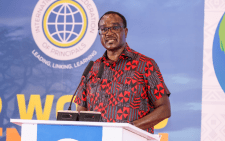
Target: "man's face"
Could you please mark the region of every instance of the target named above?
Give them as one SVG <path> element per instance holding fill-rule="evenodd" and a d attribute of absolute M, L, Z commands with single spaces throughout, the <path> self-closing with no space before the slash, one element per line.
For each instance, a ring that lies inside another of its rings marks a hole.
<path fill-rule="evenodd" d="M 116 50 L 126 45 L 126 40 L 128 29 L 126 28 L 122 28 L 124 27 L 122 18 L 116 14 L 108 14 L 103 16 L 99 24 L 99 28 L 110 27 L 116 26 L 120 26 L 121 27 L 120 30 L 116 31 L 112 31 L 112 28 L 108 30 L 106 34 L 100 35 L 101 42 L 102 44 L 106 49 L 111 51 Z"/>

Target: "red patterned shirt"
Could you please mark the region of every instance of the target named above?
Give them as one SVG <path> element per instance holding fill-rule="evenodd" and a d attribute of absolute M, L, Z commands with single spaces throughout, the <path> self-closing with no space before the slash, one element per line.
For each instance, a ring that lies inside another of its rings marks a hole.
<path fill-rule="evenodd" d="M 117 122 L 124 123 L 137 120 L 150 113 L 154 110 L 153 102 L 159 99 L 164 95 L 169 95 L 170 93 L 165 84 L 162 76 L 158 67 L 156 63 L 153 59 L 147 57 L 133 50 L 127 45 L 117 61 L 111 64 L 105 52 L 103 56 L 95 61 L 94 64 L 86 78 L 83 80 L 79 88 L 75 101 L 79 106 L 86 107 L 90 111 L 101 111 L 101 122 Z M 101 63 L 104 63 L 104 71 L 101 80 L 97 80 L 97 76 L 99 69 Z M 154 127 L 147 129 L 148 132 L 154 133 Z"/>

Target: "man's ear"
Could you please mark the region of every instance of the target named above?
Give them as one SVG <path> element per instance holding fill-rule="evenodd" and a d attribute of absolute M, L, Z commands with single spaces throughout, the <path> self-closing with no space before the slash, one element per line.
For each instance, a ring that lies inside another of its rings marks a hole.
<path fill-rule="evenodd" d="M 125 38 L 127 38 L 128 30 L 128 28 L 125 28 Z"/>

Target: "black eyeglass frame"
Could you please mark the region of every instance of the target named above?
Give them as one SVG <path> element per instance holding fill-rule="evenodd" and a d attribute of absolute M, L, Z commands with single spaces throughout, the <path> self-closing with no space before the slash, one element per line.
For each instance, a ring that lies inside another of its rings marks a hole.
<path fill-rule="evenodd" d="M 118 25 L 110 27 L 105 27 L 103 28 L 108 30 L 104 32 L 106 33 L 102 34 L 101 33 L 101 28 L 98 29 L 99 33 L 99 35 L 104 35 L 108 33 L 110 28 L 111 32 L 113 32 L 113 31 L 117 32 L 116 30 L 111 31 L 113 30 L 112 29 L 112 28 L 119 27 L 118 31 L 121 30 L 119 29 L 124 28 L 124 26 Z"/>

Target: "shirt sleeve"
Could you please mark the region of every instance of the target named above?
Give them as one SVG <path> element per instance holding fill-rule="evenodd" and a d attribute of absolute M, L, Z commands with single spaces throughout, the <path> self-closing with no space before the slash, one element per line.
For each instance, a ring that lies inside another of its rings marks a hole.
<path fill-rule="evenodd" d="M 147 87 L 148 95 L 149 99 L 153 102 L 154 102 L 162 97 L 162 96 L 167 95 L 169 96 L 170 94 L 170 92 L 164 82 L 162 75 L 158 66 L 154 60 L 152 59 L 148 61 L 147 62 L 145 68 L 145 74 Z"/>

